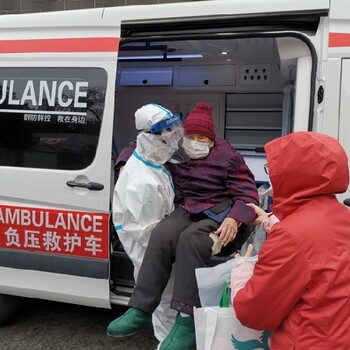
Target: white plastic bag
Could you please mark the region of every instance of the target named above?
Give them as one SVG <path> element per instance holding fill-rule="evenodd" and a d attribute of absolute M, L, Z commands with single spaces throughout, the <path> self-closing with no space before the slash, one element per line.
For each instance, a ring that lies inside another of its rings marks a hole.
<path fill-rule="evenodd" d="M 239 261 L 239 259 L 230 259 L 224 263 L 217 265 L 213 267 L 203 268 L 197 268 L 195 271 L 196 276 L 199 295 L 202 307 L 219 306 L 222 295 L 224 289 L 225 283 L 231 279 L 231 272 L 234 267 Z M 254 264 L 257 260 L 257 256 L 249 258 Z"/>
<path fill-rule="evenodd" d="M 230 350 L 235 349 L 239 350 L 252 349 L 259 349 L 270 350 L 269 346 L 270 332 L 254 330 L 243 326 L 238 320 L 232 307 L 223 308 L 221 307 L 207 307 L 203 308 L 194 308 L 194 317 L 196 337 L 196 342 L 197 350 Z"/>

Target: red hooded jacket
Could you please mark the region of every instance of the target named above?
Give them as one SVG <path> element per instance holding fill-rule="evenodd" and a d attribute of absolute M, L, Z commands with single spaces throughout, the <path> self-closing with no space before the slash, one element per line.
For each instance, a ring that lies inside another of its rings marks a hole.
<path fill-rule="evenodd" d="M 346 191 L 349 183 L 348 159 L 343 149 L 335 139 L 319 133 L 311 132 L 297 132 L 269 142 L 265 147 L 271 181 L 273 188 L 273 213 L 282 221 L 273 226 L 261 250 L 252 276 L 243 289 L 239 290 L 233 301 L 237 316 L 241 323 L 251 328 L 272 330 L 271 349 L 276 350 L 296 349 L 301 350 L 350 350 L 350 210 L 336 199 L 335 194 Z"/>

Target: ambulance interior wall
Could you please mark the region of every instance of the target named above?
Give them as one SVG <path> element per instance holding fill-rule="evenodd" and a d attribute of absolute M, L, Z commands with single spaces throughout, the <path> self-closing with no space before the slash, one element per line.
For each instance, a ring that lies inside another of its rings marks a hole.
<path fill-rule="evenodd" d="M 217 85 L 211 86 L 194 86 L 190 87 L 178 86 L 176 80 L 176 72 L 179 67 L 173 65 L 174 69 L 173 86 L 132 86 L 124 87 L 118 86 L 116 91 L 115 124 L 114 136 L 118 149 L 122 148 L 131 140 L 135 138 L 136 134 L 134 119 L 134 114 L 137 109 L 148 103 L 158 103 L 169 109 L 174 113 L 182 113 L 185 118 L 192 108 L 200 101 L 208 102 L 213 109 L 213 114 L 217 135 L 224 138 L 225 112 L 225 97 L 227 93 L 246 93 L 281 92 L 287 82 L 282 79 L 276 68 L 273 73 L 272 84 L 268 86 L 238 86 L 240 85 L 224 86 Z M 255 104 L 255 100 L 251 100 L 251 107 L 254 108 Z M 231 64 L 232 69 L 236 70 L 236 64 Z M 125 65 L 119 64 L 120 70 Z M 157 66 L 153 62 L 152 66 Z"/>

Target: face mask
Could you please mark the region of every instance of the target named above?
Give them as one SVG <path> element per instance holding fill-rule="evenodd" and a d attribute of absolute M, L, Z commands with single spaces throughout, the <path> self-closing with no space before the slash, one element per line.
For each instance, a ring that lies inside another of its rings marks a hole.
<path fill-rule="evenodd" d="M 163 164 L 167 162 L 172 156 L 174 152 L 162 139 L 160 135 L 154 135 L 147 133 L 142 133 L 137 136 L 137 150 L 139 154 L 143 159 L 152 163 L 159 164 Z"/>
<path fill-rule="evenodd" d="M 171 163 L 176 164 L 180 164 L 188 162 L 190 159 L 190 157 L 189 157 L 180 142 L 178 145 L 178 150 L 175 151 L 172 157 L 169 161 Z"/>
<path fill-rule="evenodd" d="M 187 155 L 192 159 L 200 159 L 204 158 L 208 155 L 210 150 L 209 145 L 208 143 L 199 142 L 197 141 L 191 140 L 185 137 L 183 140 L 182 148 L 183 147 Z"/>

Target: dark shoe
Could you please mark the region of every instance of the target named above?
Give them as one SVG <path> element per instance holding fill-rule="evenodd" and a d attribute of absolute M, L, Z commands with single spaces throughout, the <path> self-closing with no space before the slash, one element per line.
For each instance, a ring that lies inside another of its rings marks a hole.
<path fill-rule="evenodd" d="M 165 338 L 161 344 L 160 350 L 188 350 L 195 349 L 196 342 L 195 337 L 195 331 L 194 320 L 192 316 L 184 317 L 178 314 L 174 325 L 170 331 L 169 335 Z"/>
<path fill-rule="evenodd" d="M 151 314 L 149 314 L 141 310 L 134 308 L 129 308 L 122 316 L 116 319 L 109 324 L 107 330 L 107 334 L 111 336 L 118 337 L 128 336 L 138 331 L 152 326 L 152 318 Z"/>

